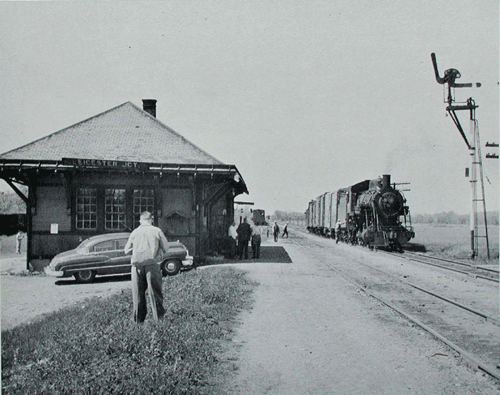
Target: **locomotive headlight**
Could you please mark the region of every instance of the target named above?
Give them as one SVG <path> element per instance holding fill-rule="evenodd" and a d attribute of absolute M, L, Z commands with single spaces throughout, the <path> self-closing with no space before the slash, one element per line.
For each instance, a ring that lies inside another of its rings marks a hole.
<path fill-rule="evenodd" d="M 403 205 L 402 198 L 397 194 L 393 192 L 386 192 L 380 196 L 378 201 L 378 205 L 383 214 L 387 216 L 392 216 L 397 215 L 400 211 Z"/>
<path fill-rule="evenodd" d="M 385 206 L 391 206 L 394 202 L 395 201 L 394 196 L 389 194 L 385 194 L 382 198 L 382 204 Z"/>

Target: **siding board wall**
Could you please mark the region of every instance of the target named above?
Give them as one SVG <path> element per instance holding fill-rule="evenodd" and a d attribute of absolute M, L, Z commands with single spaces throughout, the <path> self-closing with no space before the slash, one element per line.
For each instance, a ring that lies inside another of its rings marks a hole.
<path fill-rule="evenodd" d="M 40 186 L 36 188 L 37 200 L 37 206 L 36 215 L 33 216 L 32 229 L 35 232 L 50 232 L 51 224 L 56 223 L 58 224 L 59 232 L 67 232 L 71 231 L 71 217 L 67 212 L 67 206 L 66 193 L 64 187 L 60 186 Z"/>

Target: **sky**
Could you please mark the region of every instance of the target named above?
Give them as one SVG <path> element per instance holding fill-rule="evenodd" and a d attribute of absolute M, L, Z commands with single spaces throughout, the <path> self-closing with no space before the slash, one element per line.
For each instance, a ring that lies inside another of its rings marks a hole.
<path fill-rule="evenodd" d="M 455 89 L 457 103 L 472 97 L 478 106 L 476 113 L 480 132 L 487 210 L 499 210 L 499 160 L 484 158 L 487 153 L 498 153 L 498 148 L 485 148 L 486 141 L 499 143 L 499 8 L 497 0 L 367 1 L 354 0 L 218 1 L 182 1 L 126 1 L 0 2 L 0 153 L 9 151 L 129 101 L 141 107 L 143 99 L 157 99 L 157 118 L 224 163 L 237 165 L 251 194 L 237 197 L 271 213 L 277 210 L 304 212 L 310 200 L 327 192 L 390 173 L 393 182 L 404 183 L 405 195 L 413 215 L 449 211 L 467 215 L 471 205 L 471 186 L 464 169 L 470 166 L 470 154 L 451 118 L 446 116 L 444 87 L 436 82 L 430 55 L 435 52 L 441 77 L 446 69 L 457 68 L 463 76 L 455 82 L 481 82 L 482 87 Z M 467 111 L 458 114 L 465 131 L 471 134 Z"/>

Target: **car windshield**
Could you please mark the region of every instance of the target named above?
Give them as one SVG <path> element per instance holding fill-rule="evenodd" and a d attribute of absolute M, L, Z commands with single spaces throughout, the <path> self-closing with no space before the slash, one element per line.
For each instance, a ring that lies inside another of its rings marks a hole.
<path fill-rule="evenodd" d="M 90 242 L 89 243 L 89 239 L 85 240 L 75 249 L 80 253 L 89 253 L 89 249 L 88 246 Z"/>
<path fill-rule="evenodd" d="M 111 251 L 116 250 L 116 245 L 115 240 L 108 240 L 95 244 L 92 250 L 92 251 L 96 252 L 100 252 Z"/>

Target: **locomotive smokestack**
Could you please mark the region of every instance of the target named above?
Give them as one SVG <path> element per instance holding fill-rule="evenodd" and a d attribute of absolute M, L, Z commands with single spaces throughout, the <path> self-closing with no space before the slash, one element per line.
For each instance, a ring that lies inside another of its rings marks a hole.
<path fill-rule="evenodd" d="M 382 184 L 381 182 L 382 189 L 386 189 L 386 188 L 390 187 L 391 176 L 386 174 L 387 175 L 382 175 Z"/>

